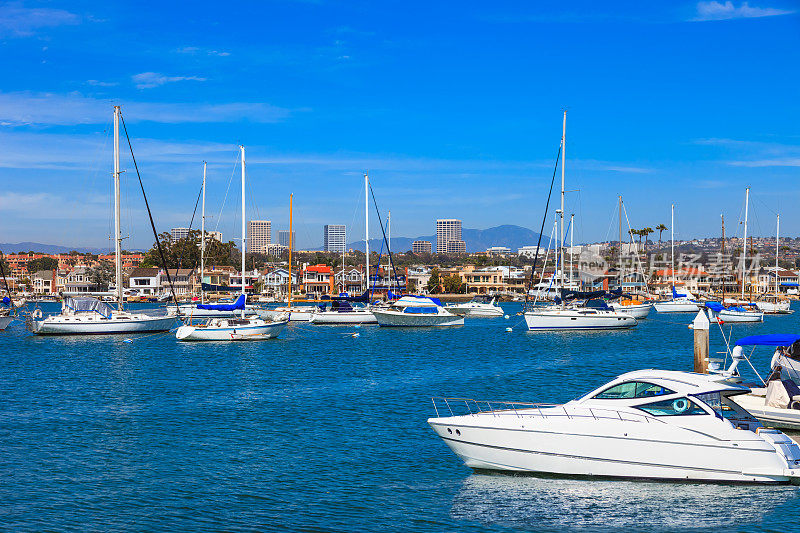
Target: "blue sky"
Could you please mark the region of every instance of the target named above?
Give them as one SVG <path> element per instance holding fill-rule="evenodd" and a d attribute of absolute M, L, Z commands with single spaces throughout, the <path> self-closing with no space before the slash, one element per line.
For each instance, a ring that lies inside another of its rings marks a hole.
<path fill-rule="evenodd" d="M 800 138 L 799 3 L 781 0 L 741 2 L 557 2 L 341 2 L 311 1 L 168 4 L 162 2 L 13 2 L 0 4 L 0 203 L 0 242 L 33 241 L 69 245 L 106 246 L 111 228 L 109 130 L 112 104 L 122 104 L 159 229 L 188 224 L 199 188 L 203 160 L 209 161 L 208 212 L 228 239 L 238 235 L 238 182 L 230 183 L 238 142 L 246 145 L 248 162 L 248 217 L 272 219 L 274 231 L 288 227 L 288 194 L 294 192 L 296 229 L 301 248 L 321 244 L 323 223 L 347 223 L 349 241 L 363 238 L 363 172 L 368 169 L 382 210 L 392 210 L 394 235 L 413 236 L 434 233 L 435 218 L 462 218 L 465 227 L 481 228 L 510 223 L 538 229 L 560 136 L 562 109 L 567 108 L 567 182 L 569 211 L 576 214 L 576 241 L 613 239 L 616 197 L 622 193 L 634 228 L 669 223 L 670 203 L 677 203 L 676 233 L 684 238 L 719 234 L 719 213 L 725 213 L 729 235 L 737 232 L 746 186 L 752 186 L 752 234 L 774 234 L 775 213 L 781 212 L 783 235 L 800 234 Z M 123 158 L 125 247 L 146 249 L 152 242 L 131 163 Z"/>

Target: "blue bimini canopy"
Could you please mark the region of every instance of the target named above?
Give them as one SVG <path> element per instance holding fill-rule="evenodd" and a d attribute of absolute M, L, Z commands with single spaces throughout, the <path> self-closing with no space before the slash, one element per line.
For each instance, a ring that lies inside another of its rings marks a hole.
<path fill-rule="evenodd" d="M 231 304 L 198 304 L 196 309 L 210 310 L 229 311 L 240 310 L 245 309 L 245 302 L 246 296 L 240 294 L 236 301 Z"/>
<path fill-rule="evenodd" d="M 800 283 L 796 282 L 782 282 L 781 281 L 780 286 L 789 287 L 796 287 L 800 286 Z"/>
<path fill-rule="evenodd" d="M 714 302 L 710 301 L 705 303 L 706 308 L 710 309 L 710 310 L 718 312 L 724 309 L 724 306 L 717 302 Z"/>
<path fill-rule="evenodd" d="M 736 341 L 736 346 L 757 346 L 761 345 L 766 346 L 789 346 L 791 345 L 800 339 L 800 335 L 796 334 L 770 334 L 768 335 L 758 335 L 745 337 Z"/>

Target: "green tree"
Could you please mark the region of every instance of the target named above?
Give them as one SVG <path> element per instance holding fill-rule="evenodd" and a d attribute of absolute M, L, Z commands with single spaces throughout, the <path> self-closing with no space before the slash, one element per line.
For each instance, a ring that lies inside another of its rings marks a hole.
<path fill-rule="evenodd" d="M 103 260 L 89 270 L 88 275 L 91 282 L 98 287 L 99 290 L 107 290 L 112 281 L 114 281 L 116 272 L 114 264 L 109 261 Z"/>
<path fill-rule="evenodd" d="M 31 274 L 43 270 L 48 270 L 50 271 L 58 269 L 58 260 L 54 258 L 48 257 L 41 257 L 27 262 L 26 267 L 27 272 Z"/>
<path fill-rule="evenodd" d="M 462 293 L 464 289 L 464 285 L 460 277 L 455 275 L 451 275 L 443 278 L 444 293 Z"/>
<path fill-rule="evenodd" d="M 646 254 L 647 240 L 648 236 L 654 232 L 653 228 L 647 227 L 646 227 L 641 230 L 640 231 L 640 236 L 645 238 L 644 239 L 644 246 L 643 250 Z M 641 243 L 641 237 L 640 239 L 640 245 Z"/>
<path fill-rule="evenodd" d="M 668 227 L 662 223 L 661 223 L 656 226 L 655 230 L 659 232 L 659 249 L 660 249 L 662 241 L 662 233 L 668 229 Z"/>
<path fill-rule="evenodd" d="M 441 289 L 441 281 L 438 268 L 434 267 L 431 271 L 431 275 L 426 287 L 427 291 L 430 293 L 438 293 Z"/>

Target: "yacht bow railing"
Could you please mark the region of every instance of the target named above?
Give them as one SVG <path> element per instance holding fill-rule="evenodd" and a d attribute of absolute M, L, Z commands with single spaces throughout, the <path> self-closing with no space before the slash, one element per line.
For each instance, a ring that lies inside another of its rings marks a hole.
<path fill-rule="evenodd" d="M 606 408 L 579 406 L 572 406 L 568 409 L 564 404 L 555 404 L 492 400 L 477 400 L 469 398 L 457 398 L 433 397 L 432 401 L 437 417 L 448 416 L 514 416 L 519 418 L 534 417 L 545 419 L 559 417 L 565 417 L 569 419 L 591 418 L 596 420 L 605 419 L 633 422 L 655 422 L 666 423 L 656 417 L 643 413 L 635 413 Z"/>

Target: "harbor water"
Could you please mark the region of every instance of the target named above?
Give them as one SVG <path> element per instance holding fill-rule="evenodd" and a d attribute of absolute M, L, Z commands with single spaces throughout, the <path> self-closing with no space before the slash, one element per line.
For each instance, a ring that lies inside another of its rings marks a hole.
<path fill-rule="evenodd" d="M 502 304 L 510 318 L 467 319 L 465 326 L 445 329 L 402 329 L 335 327 L 293 324 L 276 340 L 244 343 L 177 343 L 172 333 L 146 336 L 34 337 L 17 321 L 0 334 L 0 529 L 12 531 L 217 531 L 448 531 L 681 530 L 790 531 L 800 525 L 800 487 L 615 481 L 477 474 L 464 466 L 425 423 L 434 413 L 431 396 L 550 402 L 566 402 L 626 371 L 645 368 L 692 370 L 692 314 L 651 315 L 632 330 L 606 333 L 526 333 L 517 304 Z M 800 312 L 787 316 L 767 316 L 763 324 L 723 326 L 735 338 L 759 333 L 800 333 Z M 765 347 L 754 353 L 755 368 L 765 377 L 772 351 Z M 712 352 L 725 350 L 721 331 L 712 323 Z"/>

